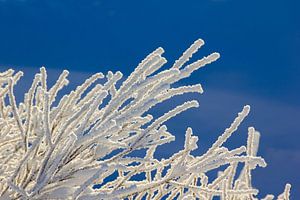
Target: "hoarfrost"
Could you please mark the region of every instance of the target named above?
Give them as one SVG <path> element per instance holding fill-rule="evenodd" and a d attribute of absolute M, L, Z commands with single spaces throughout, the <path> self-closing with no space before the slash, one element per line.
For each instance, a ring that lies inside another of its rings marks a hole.
<path fill-rule="evenodd" d="M 154 154 L 158 146 L 171 142 L 176 138 L 167 130 L 166 121 L 189 109 L 198 107 L 199 103 L 195 100 L 188 101 L 175 107 L 156 119 L 147 112 L 154 106 L 175 96 L 190 93 L 202 93 L 203 89 L 200 84 L 174 88 L 172 84 L 191 75 L 194 71 L 216 60 L 221 56 L 216 52 L 190 64 L 186 64 L 195 52 L 205 43 L 201 38 L 192 44 L 174 64 L 170 69 L 158 71 L 167 61 L 162 55 L 165 50 L 158 48 L 143 60 L 119 88 L 116 84 L 122 80 L 122 72 L 108 72 L 106 76 L 99 72 L 92 76 L 74 90 L 57 100 L 57 95 L 68 83 L 68 71 L 64 70 L 50 89 L 47 83 L 47 72 L 43 66 L 36 75 L 29 90 L 25 95 L 23 102 L 17 104 L 14 94 L 14 87 L 24 73 L 10 69 L 0 73 L 0 199 L 162 199 L 192 199 L 211 200 L 215 197 L 228 200 L 246 199 L 251 200 L 256 199 L 259 191 L 253 187 L 251 173 L 257 166 L 265 167 L 266 163 L 262 157 L 257 156 L 260 133 L 250 126 L 248 133 L 247 145 L 231 150 L 227 149 L 223 145 L 237 129 L 249 113 L 250 108 L 247 104 L 229 126 L 203 155 L 194 156 L 190 153 L 197 148 L 198 137 L 194 136 L 191 128 L 187 128 L 183 149 L 166 159 L 155 159 Z M 208 180 L 207 172 L 223 166 L 227 167 L 213 180 Z M 291 184 L 287 184 L 283 193 L 278 196 L 278 200 L 289 200 Z M 135 157 L 130 154 L 141 149 L 146 149 L 145 157 Z M 134 175 L 144 174 L 143 180 L 135 180 Z M 238 165 L 243 165 L 241 172 L 236 176 Z M 275 195 L 268 195 L 263 199 L 272 200 Z M 100 79 L 105 79 L 105 83 L 98 83 Z M 92 189 L 95 184 L 99 185 L 97 189 Z"/>

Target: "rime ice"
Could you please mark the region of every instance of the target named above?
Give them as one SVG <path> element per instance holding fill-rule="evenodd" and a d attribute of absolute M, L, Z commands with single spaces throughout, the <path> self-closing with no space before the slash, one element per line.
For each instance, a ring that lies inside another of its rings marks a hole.
<path fill-rule="evenodd" d="M 164 123 L 182 112 L 200 106 L 196 100 L 187 101 L 155 119 L 148 112 L 150 108 L 177 95 L 183 95 L 187 93 L 203 93 L 202 86 L 199 84 L 174 88 L 172 84 L 191 75 L 194 71 L 218 59 L 219 53 L 213 53 L 197 61 L 187 64 L 192 55 L 205 43 L 200 39 L 193 43 L 169 69 L 159 70 L 168 61 L 162 56 L 164 49 L 158 48 L 144 59 L 121 85 L 117 87 L 122 78 L 122 72 L 96 73 L 73 91 L 57 100 L 57 93 L 68 84 L 68 71 L 63 71 L 52 88 L 47 86 L 47 73 L 44 67 L 36 74 L 29 90 L 24 97 L 24 101 L 17 105 L 14 94 L 14 87 L 22 76 L 22 72 L 15 73 L 12 69 L 0 73 L 0 199 L 111 199 L 191 199 L 212 200 L 215 196 L 225 200 L 255 200 L 259 191 L 251 183 L 251 171 L 258 167 L 265 167 L 266 163 L 262 157 L 257 156 L 260 134 L 252 126 L 248 130 L 247 145 L 231 150 L 222 145 L 234 133 L 250 111 L 250 106 L 245 106 L 232 123 L 219 137 L 203 155 L 194 156 L 190 153 L 197 148 L 198 137 L 194 136 L 191 128 L 186 129 L 184 148 L 167 159 L 155 159 L 154 154 L 157 147 L 175 140 Z M 226 170 L 220 171 L 216 179 L 210 180 L 206 173 L 219 168 L 224 165 Z M 287 184 L 283 193 L 278 196 L 278 200 L 288 200 L 291 186 Z M 145 157 L 132 157 L 131 153 L 141 149 L 146 149 Z M 137 181 L 133 177 L 141 173 L 145 179 Z M 236 176 L 238 164 L 243 166 L 242 171 Z M 115 173 L 118 175 L 110 181 L 104 180 Z M 275 196 L 267 195 L 263 200 L 271 200 Z M 96 184 L 100 184 L 98 190 L 91 187 Z M 99 79 L 104 79 L 104 83 L 99 83 Z"/>

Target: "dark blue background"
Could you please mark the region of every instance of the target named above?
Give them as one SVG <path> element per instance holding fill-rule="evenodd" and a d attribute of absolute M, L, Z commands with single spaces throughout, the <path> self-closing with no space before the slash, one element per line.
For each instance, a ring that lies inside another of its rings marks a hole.
<path fill-rule="evenodd" d="M 171 131 L 176 135 L 177 141 L 162 149 L 158 156 L 166 156 L 171 154 L 168 149 L 177 150 L 182 148 L 184 131 L 189 125 L 200 138 L 198 153 L 203 152 L 231 122 L 246 103 L 253 107 L 250 116 L 238 132 L 228 141 L 227 146 L 232 147 L 245 143 L 247 127 L 254 125 L 262 134 L 259 154 L 265 158 L 269 165 L 264 169 L 258 169 L 253 173 L 254 185 L 261 189 L 261 194 L 272 193 L 277 194 L 282 191 L 286 182 L 292 183 L 292 199 L 300 199 L 300 130 L 299 126 L 300 112 L 300 58 L 300 5 L 299 1 L 285 0 L 174 0 L 170 1 L 154 0 L 143 1 L 89 0 L 0 0 L 0 70 L 10 67 L 22 70 L 26 73 L 18 92 L 26 89 L 29 81 L 42 65 L 46 66 L 53 81 L 62 69 L 68 69 L 72 72 L 70 78 L 73 83 L 70 87 L 80 83 L 91 74 L 98 71 L 119 70 L 128 75 L 135 67 L 141 59 L 158 46 L 164 47 L 166 51 L 165 55 L 171 64 L 195 39 L 200 38 L 206 40 L 206 46 L 194 57 L 199 58 L 213 51 L 221 52 L 221 59 L 215 63 L 194 73 L 190 78 L 181 82 L 187 84 L 202 83 L 205 91 L 204 95 L 191 95 L 185 98 L 177 98 L 165 106 L 159 106 L 154 115 L 158 114 L 191 97 L 200 100 L 200 108 L 191 110 L 173 119 L 168 123 Z"/>

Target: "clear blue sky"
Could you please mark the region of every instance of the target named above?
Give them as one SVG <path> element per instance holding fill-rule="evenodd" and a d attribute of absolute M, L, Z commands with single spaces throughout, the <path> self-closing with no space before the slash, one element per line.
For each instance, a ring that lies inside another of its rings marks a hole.
<path fill-rule="evenodd" d="M 255 186 L 261 188 L 262 194 L 269 193 L 278 194 L 283 188 L 286 181 L 293 183 L 293 199 L 300 199 L 300 93 L 300 1 L 284 0 L 174 0 L 170 1 L 154 0 L 118 0 L 0 0 L 0 68 L 13 67 L 24 71 L 30 80 L 33 71 L 37 71 L 41 65 L 45 65 L 54 76 L 60 69 L 69 69 L 74 75 L 70 79 L 75 83 L 79 83 L 90 74 L 100 71 L 119 70 L 128 75 L 142 58 L 158 46 L 164 47 L 166 51 L 165 55 L 170 62 L 177 58 L 196 38 L 203 38 L 207 45 L 195 56 L 200 57 L 214 51 L 221 52 L 221 59 L 210 66 L 197 72 L 189 79 L 182 82 L 189 84 L 201 82 L 205 90 L 204 95 L 192 97 L 199 99 L 201 105 L 199 109 L 192 110 L 169 122 L 170 128 L 177 137 L 181 140 L 185 128 L 190 125 L 200 137 L 200 152 L 204 150 L 229 124 L 244 104 L 252 105 L 252 111 L 248 119 L 228 145 L 232 147 L 245 142 L 247 127 L 253 125 L 263 134 L 259 154 L 266 158 L 269 165 L 266 169 L 259 169 L 253 175 Z M 173 144 L 174 150 L 180 148 L 182 144 L 178 141 Z M 175 99 L 177 104 L 184 99 Z"/>

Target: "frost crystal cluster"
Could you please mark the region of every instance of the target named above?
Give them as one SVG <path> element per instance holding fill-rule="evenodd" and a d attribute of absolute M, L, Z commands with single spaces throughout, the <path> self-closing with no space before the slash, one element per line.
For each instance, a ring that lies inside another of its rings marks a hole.
<path fill-rule="evenodd" d="M 146 57 L 136 68 L 127 79 L 123 81 L 121 72 L 114 73 L 110 71 L 105 75 L 98 73 L 92 76 L 74 90 L 58 99 L 57 95 L 68 83 L 68 71 L 63 71 L 52 88 L 47 85 L 47 73 L 43 66 L 35 76 L 30 88 L 24 97 L 24 101 L 18 104 L 14 95 L 14 87 L 24 73 L 10 69 L 0 73 L 0 199 L 76 199 L 80 200 L 107 199 L 191 199 L 210 200 L 218 198 L 225 200 L 252 200 L 257 199 L 258 190 L 253 187 L 251 173 L 257 166 L 266 167 L 263 157 L 256 156 L 258 148 L 260 134 L 252 126 L 248 130 L 247 145 L 231 150 L 222 145 L 235 132 L 250 110 L 250 106 L 245 106 L 232 123 L 219 137 L 203 155 L 197 156 L 190 153 L 197 148 L 198 137 L 193 135 L 191 127 L 186 129 L 184 148 L 170 157 L 163 159 L 156 159 L 154 154 L 158 146 L 171 142 L 176 138 L 168 131 L 165 122 L 188 109 L 198 107 L 198 102 L 194 100 L 185 102 L 155 119 L 149 113 L 150 108 L 175 96 L 187 93 L 202 93 L 201 84 L 173 88 L 175 83 L 189 76 L 196 70 L 218 59 L 219 53 L 213 53 L 197 61 L 187 64 L 191 56 L 205 43 L 200 39 L 193 43 L 169 69 L 159 70 L 167 61 L 162 55 L 164 50 L 160 47 Z M 287 184 L 283 193 L 278 196 L 278 200 L 289 200 L 291 185 Z M 220 168 L 218 176 L 212 181 L 207 172 Z M 146 151 L 144 157 L 131 155 L 142 148 Z M 274 195 L 267 195 L 264 200 L 272 200 Z M 237 166 L 242 166 L 242 170 L 237 170 Z"/>

